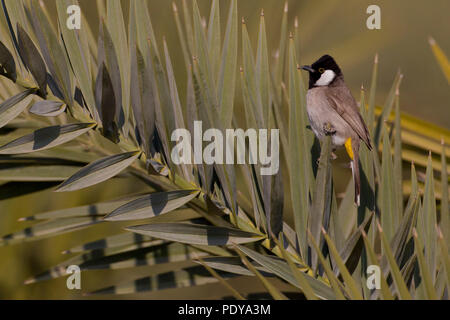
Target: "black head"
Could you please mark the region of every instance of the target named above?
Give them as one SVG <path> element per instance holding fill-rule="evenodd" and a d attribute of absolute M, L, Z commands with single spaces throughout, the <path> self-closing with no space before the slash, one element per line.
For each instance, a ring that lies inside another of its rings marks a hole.
<path fill-rule="evenodd" d="M 302 66 L 302 69 L 309 71 L 309 88 L 320 86 L 326 86 L 331 84 L 337 77 L 342 76 L 342 73 L 339 67 L 333 58 L 329 55 L 324 55 L 320 58 L 310 66 Z"/>

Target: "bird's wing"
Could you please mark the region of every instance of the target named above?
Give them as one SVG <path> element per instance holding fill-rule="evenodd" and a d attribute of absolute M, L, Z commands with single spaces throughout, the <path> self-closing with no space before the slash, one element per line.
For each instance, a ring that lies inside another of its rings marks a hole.
<path fill-rule="evenodd" d="M 365 143 L 370 150 L 372 149 L 368 130 L 360 113 L 356 102 L 351 93 L 349 89 L 345 86 L 332 87 L 328 87 L 328 92 L 326 95 L 330 105 L 351 127 L 357 134 Z"/>

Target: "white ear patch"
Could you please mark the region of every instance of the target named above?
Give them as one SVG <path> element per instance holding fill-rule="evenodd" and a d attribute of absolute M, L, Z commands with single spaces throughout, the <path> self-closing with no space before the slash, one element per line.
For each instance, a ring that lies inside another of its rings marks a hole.
<path fill-rule="evenodd" d="M 322 73 L 322 74 L 320 78 L 316 81 L 315 85 L 318 86 L 326 86 L 331 83 L 334 79 L 336 75 L 335 72 L 329 69 Z"/>

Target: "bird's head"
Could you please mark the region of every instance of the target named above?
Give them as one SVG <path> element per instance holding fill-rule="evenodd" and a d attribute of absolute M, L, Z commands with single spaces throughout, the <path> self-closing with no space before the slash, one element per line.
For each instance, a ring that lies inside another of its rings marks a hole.
<path fill-rule="evenodd" d="M 339 67 L 333 58 L 329 55 L 324 55 L 320 58 L 310 66 L 305 65 L 301 67 L 303 69 L 309 72 L 309 88 L 317 87 L 322 86 L 327 86 L 331 84 L 338 76 L 342 76 L 342 73 Z"/>

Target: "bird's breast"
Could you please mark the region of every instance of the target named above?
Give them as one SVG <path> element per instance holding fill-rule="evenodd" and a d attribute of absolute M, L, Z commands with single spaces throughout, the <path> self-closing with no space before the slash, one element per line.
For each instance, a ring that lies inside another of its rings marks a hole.
<path fill-rule="evenodd" d="M 332 136 L 332 143 L 336 146 L 342 146 L 350 135 L 352 131 L 347 123 L 336 111 L 330 104 L 330 103 L 326 96 L 326 88 L 317 87 L 308 90 L 307 95 L 307 112 L 311 128 L 320 141 L 326 134 L 324 128 L 327 124 L 331 125 L 335 132 Z"/>

